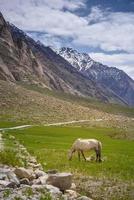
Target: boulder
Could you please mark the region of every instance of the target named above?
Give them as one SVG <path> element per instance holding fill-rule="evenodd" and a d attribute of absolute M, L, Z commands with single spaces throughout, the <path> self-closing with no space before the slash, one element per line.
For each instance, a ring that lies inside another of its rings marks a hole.
<path fill-rule="evenodd" d="M 72 183 L 72 174 L 70 173 L 59 173 L 55 174 L 49 174 L 49 176 L 46 182 L 49 184 L 59 188 L 61 191 L 64 191 L 70 188 Z"/>
<path fill-rule="evenodd" d="M 18 187 L 20 183 L 19 180 L 14 172 L 10 171 L 7 173 L 7 175 L 8 179 L 13 183 L 15 183 Z"/>
<path fill-rule="evenodd" d="M 22 167 L 18 167 L 20 168 L 16 168 L 14 171 L 14 172 L 18 178 L 22 179 L 23 178 L 28 178 L 29 180 L 33 180 L 35 177 L 34 173 L 33 175 L 33 170 L 29 169 L 26 169 Z"/>
<path fill-rule="evenodd" d="M 45 176 L 47 174 L 43 171 L 38 169 L 37 168 L 34 172 L 36 176 L 36 178 L 38 178 L 42 176 Z"/>
<path fill-rule="evenodd" d="M 1 187 L 6 187 L 15 188 L 19 186 L 20 184 L 20 183 L 18 179 L 14 173 L 9 169 L 4 169 L 2 170 L 4 171 L 0 170 L 0 180 L 1 178 L 0 183 Z"/>

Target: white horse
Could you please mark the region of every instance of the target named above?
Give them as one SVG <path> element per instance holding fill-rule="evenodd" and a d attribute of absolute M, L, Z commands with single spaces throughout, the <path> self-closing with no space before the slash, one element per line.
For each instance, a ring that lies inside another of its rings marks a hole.
<path fill-rule="evenodd" d="M 69 153 L 69 160 L 73 159 L 72 158 L 73 152 L 74 154 L 77 150 L 78 154 L 79 161 L 80 159 L 80 152 L 83 157 L 85 161 L 86 161 L 86 160 L 85 156 L 83 152 L 85 151 L 94 150 L 96 153 L 96 163 L 97 161 L 101 162 L 101 152 L 102 146 L 101 142 L 95 139 L 84 139 L 78 138 L 80 139 L 76 139 L 72 146 L 72 147 Z"/>

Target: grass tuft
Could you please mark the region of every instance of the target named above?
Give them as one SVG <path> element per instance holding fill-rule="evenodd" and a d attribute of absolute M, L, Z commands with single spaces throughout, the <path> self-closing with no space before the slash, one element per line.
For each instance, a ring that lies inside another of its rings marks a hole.
<path fill-rule="evenodd" d="M 16 151 L 12 149 L 13 150 L 7 149 L 0 151 L 0 163 L 11 166 L 22 166 L 22 164 L 19 158 L 16 157 Z"/>

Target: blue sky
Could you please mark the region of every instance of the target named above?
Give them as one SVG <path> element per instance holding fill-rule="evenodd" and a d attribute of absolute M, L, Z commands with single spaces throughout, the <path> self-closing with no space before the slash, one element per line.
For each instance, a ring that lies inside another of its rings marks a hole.
<path fill-rule="evenodd" d="M 81 52 L 87 52 L 94 59 L 110 66 L 114 66 L 119 68 L 123 70 L 127 73 L 134 79 L 134 0 L 25 0 L 0 0 L 0 9 L 4 15 L 7 20 L 14 24 L 21 29 L 25 31 L 36 40 L 40 40 L 43 44 L 58 47 L 66 46 L 74 48 Z"/>

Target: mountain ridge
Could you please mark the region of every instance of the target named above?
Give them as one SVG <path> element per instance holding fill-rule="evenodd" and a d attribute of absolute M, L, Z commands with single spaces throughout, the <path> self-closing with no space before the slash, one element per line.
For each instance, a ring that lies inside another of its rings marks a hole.
<path fill-rule="evenodd" d="M 76 50 L 71 49 L 73 48 L 64 47 L 56 51 L 57 53 L 63 57 L 69 62 L 70 62 L 73 67 L 77 69 L 80 73 L 84 75 L 91 80 L 95 81 L 96 83 L 101 85 L 101 87 L 105 87 L 111 90 L 117 95 L 125 101 L 131 106 L 134 106 L 134 80 L 127 75 L 124 71 L 119 69 L 115 67 L 109 67 L 93 60 L 87 53 L 80 53 Z"/>
<path fill-rule="evenodd" d="M 47 88 L 51 90 L 55 90 L 76 95 L 88 97 L 97 99 L 104 102 L 126 104 L 124 100 L 110 90 L 104 87 L 100 87 L 94 80 L 90 79 L 83 74 L 78 71 L 77 69 L 73 68 L 71 64 L 59 55 L 56 54 L 51 48 L 47 47 L 40 43 L 35 41 L 24 33 L 24 32 L 13 25 L 6 22 L 0 13 L 0 79 L 7 81 L 12 81 L 17 83 L 22 82 L 29 84 L 37 84 L 42 87 Z"/>

